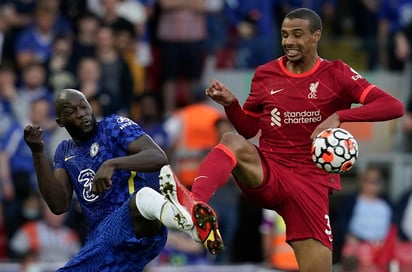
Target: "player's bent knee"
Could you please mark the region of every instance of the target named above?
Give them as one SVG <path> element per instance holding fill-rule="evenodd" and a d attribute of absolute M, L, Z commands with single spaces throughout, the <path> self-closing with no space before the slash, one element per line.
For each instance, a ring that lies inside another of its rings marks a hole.
<path fill-rule="evenodd" d="M 220 143 L 226 146 L 234 153 L 241 153 L 247 151 L 247 149 L 252 149 L 252 147 L 254 151 L 255 148 L 249 141 L 242 136 L 238 134 L 232 133 L 227 133 L 222 136 Z"/>

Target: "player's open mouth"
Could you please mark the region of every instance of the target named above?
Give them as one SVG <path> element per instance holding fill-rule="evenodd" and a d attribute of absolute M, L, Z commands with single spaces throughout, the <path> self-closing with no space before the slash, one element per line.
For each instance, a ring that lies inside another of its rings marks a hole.
<path fill-rule="evenodd" d="M 294 57 L 298 55 L 300 51 L 296 49 L 286 49 L 286 55 L 289 57 Z"/>
<path fill-rule="evenodd" d="M 81 122 L 81 126 L 86 127 L 91 126 L 91 120 L 85 120 Z"/>

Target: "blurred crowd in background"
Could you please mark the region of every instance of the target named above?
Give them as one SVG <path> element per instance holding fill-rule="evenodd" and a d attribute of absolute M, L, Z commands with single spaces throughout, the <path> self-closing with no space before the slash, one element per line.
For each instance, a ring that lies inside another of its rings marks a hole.
<path fill-rule="evenodd" d="M 23 140 L 23 126 L 27 123 L 35 123 L 43 126 L 50 163 L 57 143 L 68 136 L 65 131 L 57 126 L 52 105 L 54 93 L 64 88 L 73 88 L 82 91 L 91 102 L 97 118 L 117 113 L 127 116 L 141 125 L 167 153 L 181 180 L 190 188 L 193 175 L 207 151 L 217 143 L 220 134 L 233 129 L 222 113 L 207 103 L 203 88 L 204 69 L 250 70 L 281 55 L 279 28 L 284 15 L 293 8 L 306 7 L 315 10 L 322 17 L 324 25 L 320 56 L 325 58 L 334 57 L 337 52 L 327 44 L 339 42 L 347 47 L 348 52 L 362 53 L 363 58 L 343 60 L 360 69 L 372 71 L 402 72 L 411 58 L 412 20 L 412 0 L 312 0 L 36 0 L 0 0 L 0 182 L 1 202 L 0 225 L 0 260 L 17 262 L 48 261 L 65 262 L 76 253 L 83 242 L 86 229 L 81 212 L 76 202 L 66 214 L 58 216 L 51 214 L 39 196 L 30 152 Z M 282 224 L 276 215 L 253 206 L 242 198 L 234 183 L 230 181 L 213 199 L 211 205 L 216 208 L 227 249 L 224 254 L 214 257 L 207 255 L 202 246 L 193 242 L 182 233 L 170 233 L 167 247 L 154 263 L 180 265 L 200 263 L 210 264 L 258 263 L 281 267 L 273 256 L 273 247 L 284 234 Z M 383 178 L 377 169 L 370 169 L 360 179 L 359 195 L 353 195 L 339 217 L 336 231 L 337 243 L 336 261 L 340 261 L 341 251 L 347 241 L 383 241 L 395 217 L 402 232 L 401 239 L 412 240 L 412 203 L 409 193 L 396 203 L 389 203 L 387 198 L 375 200 L 383 192 L 379 190 Z M 371 193 L 363 193 L 363 187 L 374 186 Z M 345 49 L 338 52 L 347 55 Z M 403 209 L 393 209 L 397 205 Z"/>

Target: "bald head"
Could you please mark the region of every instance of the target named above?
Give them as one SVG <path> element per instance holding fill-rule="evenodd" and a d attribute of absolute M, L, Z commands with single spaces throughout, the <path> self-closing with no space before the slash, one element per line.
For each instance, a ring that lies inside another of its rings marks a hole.
<path fill-rule="evenodd" d="M 97 127 L 97 122 L 95 116 L 94 116 L 92 107 L 83 93 L 74 89 L 63 89 L 55 95 L 56 122 L 60 127 L 64 127 L 76 142 L 81 142 L 90 139 L 96 131 Z"/>
<path fill-rule="evenodd" d="M 74 99 L 84 99 L 86 102 L 87 100 L 83 93 L 75 89 L 63 89 L 56 94 L 55 99 L 55 111 L 58 117 L 61 113 L 64 108 L 65 105 Z"/>

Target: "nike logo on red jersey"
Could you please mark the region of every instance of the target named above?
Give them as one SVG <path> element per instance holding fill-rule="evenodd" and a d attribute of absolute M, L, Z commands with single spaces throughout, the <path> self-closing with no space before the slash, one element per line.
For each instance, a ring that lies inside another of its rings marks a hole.
<path fill-rule="evenodd" d="M 275 94 L 284 90 L 284 88 L 280 88 L 282 89 L 273 90 L 273 88 L 270 92 L 270 94 Z"/>

